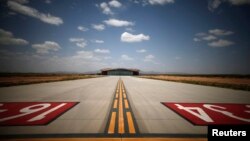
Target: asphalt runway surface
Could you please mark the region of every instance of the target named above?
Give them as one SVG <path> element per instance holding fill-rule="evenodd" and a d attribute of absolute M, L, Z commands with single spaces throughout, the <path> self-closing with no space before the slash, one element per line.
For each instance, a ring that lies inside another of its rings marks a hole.
<path fill-rule="evenodd" d="M 57 135 L 72 136 L 77 135 L 103 136 L 112 137 L 112 135 L 117 136 L 124 133 L 127 136 L 131 135 L 146 136 L 175 136 L 180 137 L 184 136 L 191 137 L 205 137 L 207 132 L 207 126 L 196 126 L 191 123 L 162 104 L 161 102 L 212 103 L 225 103 L 250 104 L 250 92 L 223 88 L 172 82 L 140 78 L 127 76 L 109 76 L 105 77 L 67 81 L 55 82 L 0 88 L 0 103 L 11 102 L 79 102 L 78 104 L 63 113 L 48 124 L 36 126 L 0 126 L 0 136 L 24 135 L 36 135 L 40 136 Z M 122 121 L 123 126 L 119 126 Z"/>

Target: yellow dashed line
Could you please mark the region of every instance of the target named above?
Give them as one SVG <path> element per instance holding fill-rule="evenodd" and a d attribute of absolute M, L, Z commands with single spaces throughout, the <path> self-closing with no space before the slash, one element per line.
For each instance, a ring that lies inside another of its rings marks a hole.
<path fill-rule="evenodd" d="M 116 116 L 116 112 L 112 112 L 110 125 L 109 126 L 108 132 L 109 134 L 113 134 L 115 131 L 115 122 Z"/>
<path fill-rule="evenodd" d="M 134 134 L 138 131 L 136 131 L 131 111 L 127 97 L 124 85 L 122 81 L 120 80 L 119 79 L 118 84 L 116 90 L 115 96 L 111 112 L 110 120 L 107 131 L 109 135 L 110 134 L 116 134 L 114 133 L 124 134 L 125 132 L 130 134 Z"/>
<path fill-rule="evenodd" d="M 128 109 L 129 107 L 127 99 L 124 100 L 125 104 L 125 108 Z"/>
<path fill-rule="evenodd" d="M 126 99 L 126 94 L 124 92 L 123 95 L 124 99 Z"/>
<path fill-rule="evenodd" d="M 119 100 L 115 99 L 113 107 L 114 108 L 116 109 L 117 107 L 117 101 Z"/>
<path fill-rule="evenodd" d="M 129 133 L 134 134 L 135 134 L 135 129 L 132 117 L 131 112 L 126 112 L 127 117 L 128 121 L 129 131 Z"/>

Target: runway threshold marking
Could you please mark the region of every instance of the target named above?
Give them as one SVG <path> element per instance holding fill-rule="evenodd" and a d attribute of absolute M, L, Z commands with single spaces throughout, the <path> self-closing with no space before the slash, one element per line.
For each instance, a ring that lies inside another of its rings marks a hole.
<path fill-rule="evenodd" d="M 250 124 L 250 104 L 239 104 L 219 103 L 179 103 L 163 102 L 162 104 L 169 108 L 190 122 L 195 125 L 205 126 L 210 125 L 225 125 L 229 124 L 240 125 Z"/>
<path fill-rule="evenodd" d="M 134 135 L 139 133 L 136 122 L 133 116 L 132 110 L 128 99 L 123 81 L 120 79 L 119 78 L 117 85 L 114 98 L 113 97 L 113 102 L 109 118 L 105 132 L 108 134 L 114 135 L 118 134 L 122 135 L 126 134 L 127 135 Z"/>
<path fill-rule="evenodd" d="M 46 125 L 48 124 L 57 118 L 61 115 L 75 106 L 79 102 L 0 102 L 0 126 L 37 126 Z"/>

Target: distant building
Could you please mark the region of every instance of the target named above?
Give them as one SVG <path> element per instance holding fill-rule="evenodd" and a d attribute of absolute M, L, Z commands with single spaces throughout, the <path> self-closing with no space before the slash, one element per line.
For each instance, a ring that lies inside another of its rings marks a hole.
<path fill-rule="evenodd" d="M 102 69 L 101 72 L 102 75 L 139 75 L 139 70 L 137 69 L 130 69 L 122 68 L 118 68 L 110 69 L 112 68 L 108 68 L 106 69 Z"/>

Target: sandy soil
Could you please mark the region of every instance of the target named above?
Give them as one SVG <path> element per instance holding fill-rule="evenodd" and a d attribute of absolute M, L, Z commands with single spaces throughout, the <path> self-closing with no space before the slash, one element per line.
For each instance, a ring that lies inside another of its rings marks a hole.
<path fill-rule="evenodd" d="M 140 77 L 147 78 L 156 79 L 170 81 L 180 82 L 198 84 L 203 85 L 207 85 L 223 87 L 231 88 L 236 89 L 246 90 L 250 90 L 250 78 L 248 77 L 244 78 L 240 77 L 226 77 L 214 76 L 210 77 L 204 76 L 179 76 L 161 75 L 148 75 L 146 76 L 142 76 Z"/>
<path fill-rule="evenodd" d="M 20 85 L 29 84 L 38 83 L 51 82 L 58 81 L 71 80 L 80 79 L 91 78 L 98 77 L 95 75 L 84 75 L 72 74 L 66 75 L 68 74 L 58 75 L 53 75 L 47 74 L 49 75 L 43 74 L 39 75 L 37 74 L 33 75 L 27 74 L 23 75 L 9 75 L 3 76 L 5 75 L 0 76 L 0 85 L 1 87 L 8 86 Z"/>

